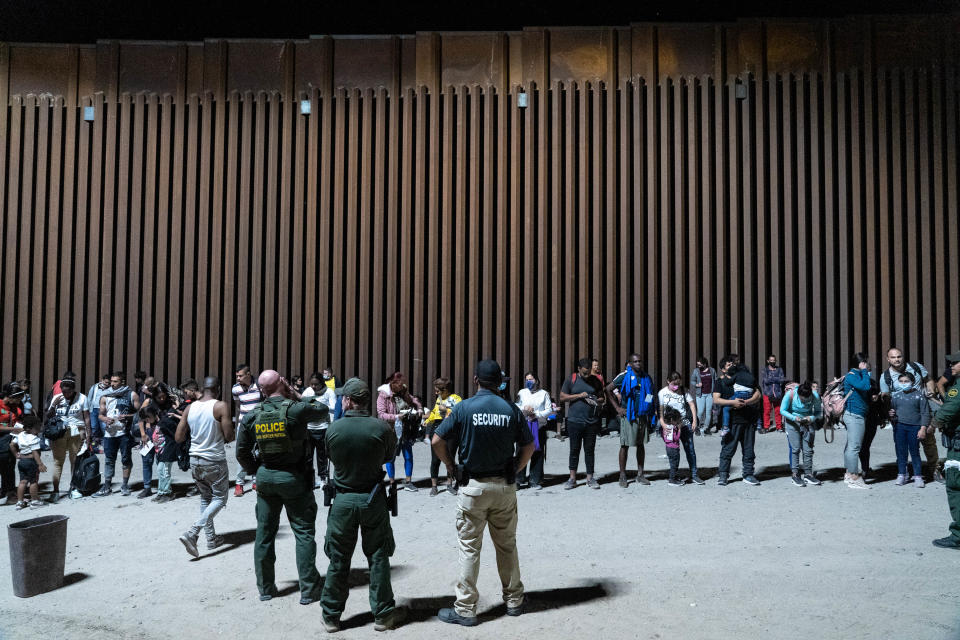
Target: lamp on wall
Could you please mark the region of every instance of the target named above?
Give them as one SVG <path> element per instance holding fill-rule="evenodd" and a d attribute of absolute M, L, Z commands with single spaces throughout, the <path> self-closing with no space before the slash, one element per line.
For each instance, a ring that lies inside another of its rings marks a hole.
<path fill-rule="evenodd" d="M 524 108 L 528 107 L 528 96 L 526 92 L 521 92 L 517 94 L 517 104 L 518 108 Z"/>
<path fill-rule="evenodd" d="M 311 112 L 311 101 L 303 98 L 300 102 L 300 111 L 301 115 L 309 115 Z"/>
<path fill-rule="evenodd" d="M 93 106 L 84 106 L 83 109 L 83 120 L 87 122 L 93 122 L 95 118 L 95 110 Z"/>
<path fill-rule="evenodd" d="M 737 79 L 735 86 L 735 98 L 739 100 L 745 100 L 748 96 L 747 86 Z"/>

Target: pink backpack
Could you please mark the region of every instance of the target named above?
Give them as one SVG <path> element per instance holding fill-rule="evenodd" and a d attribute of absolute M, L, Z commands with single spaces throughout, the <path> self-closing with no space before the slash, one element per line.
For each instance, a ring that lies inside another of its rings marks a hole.
<path fill-rule="evenodd" d="M 853 392 L 852 390 L 846 394 L 843 393 L 843 378 L 836 378 L 827 385 L 821 398 L 823 410 L 824 418 L 827 425 L 835 425 L 839 423 L 845 410 L 845 406 L 848 399 Z"/>

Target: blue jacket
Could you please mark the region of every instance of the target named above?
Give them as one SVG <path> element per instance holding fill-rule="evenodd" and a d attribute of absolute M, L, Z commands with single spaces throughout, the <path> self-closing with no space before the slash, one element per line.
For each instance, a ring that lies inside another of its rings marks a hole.
<path fill-rule="evenodd" d="M 845 411 L 860 416 L 866 416 L 870 395 L 870 375 L 868 371 L 864 369 L 852 369 L 846 375 L 843 382 L 843 389 L 844 395 L 850 394 L 845 405 Z M 851 389 L 854 393 L 850 393 Z"/>

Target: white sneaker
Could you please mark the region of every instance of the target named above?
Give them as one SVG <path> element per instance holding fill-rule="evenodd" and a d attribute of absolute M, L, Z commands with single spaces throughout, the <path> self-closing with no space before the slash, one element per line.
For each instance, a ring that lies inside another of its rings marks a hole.
<path fill-rule="evenodd" d="M 855 478 L 857 479 L 852 479 L 847 482 L 847 487 L 854 489 L 870 489 L 865 483 L 862 478 Z"/>
<path fill-rule="evenodd" d="M 80 492 L 76 489 L 74 489 L 70 491 L 69 497 L 74 500 L 79 499 L 83 497 L 81 492 Z"/>

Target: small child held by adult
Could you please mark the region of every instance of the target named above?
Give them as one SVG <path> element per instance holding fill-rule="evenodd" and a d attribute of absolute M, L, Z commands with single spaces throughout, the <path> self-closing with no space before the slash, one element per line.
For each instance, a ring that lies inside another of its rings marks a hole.
<path fill-rule="evenodd" d="M 912 463 L 913 481 L 917 488 L 925 487 L 922 475 L 922 465 L 919 452 L 919 443 L 924 439 L 930 420 L 930 413 L 927 399 L 922 391 L 914 388 L 915 378 L 911 372 L 902 372 L 895 383 L 893 392 L 890 397 L 890 405 L 889 415 L 894 425 L 894 436 L 898 470 L 896 485 L 903 486 L 909 481 L 907 461 L 909 455 Z"/>
<path fill-rule="evenodd" d="M 664 441 L 670 468 L 668 485 L 676 487 L 683 486 L 684 482 L 678 478 L 678 470 L 680 459 L 680 448 L 682 417 L 679 411 L 672 407 L 665 407 L 662 412 L 661 423 L 661 436 Z"/>
<path fill-rule="evenodd" d="M 17 464 L 20 475 L 20 481 L 17 491 L 17 501 L 16 508 L 20 510 L 28 507 L 41 507 L 46 504 L 39 500 L 39 473 L 48 471 L 40 458 L 41 441 L 40 434 L 42 422 L 34 415 L 27 415 L 23 417 L 23 431 L 15 436 L 10 445 L 11 450 L 18 460 Z M 25 494 L 29 487 L 31 501 L 25 500 Z"/>

